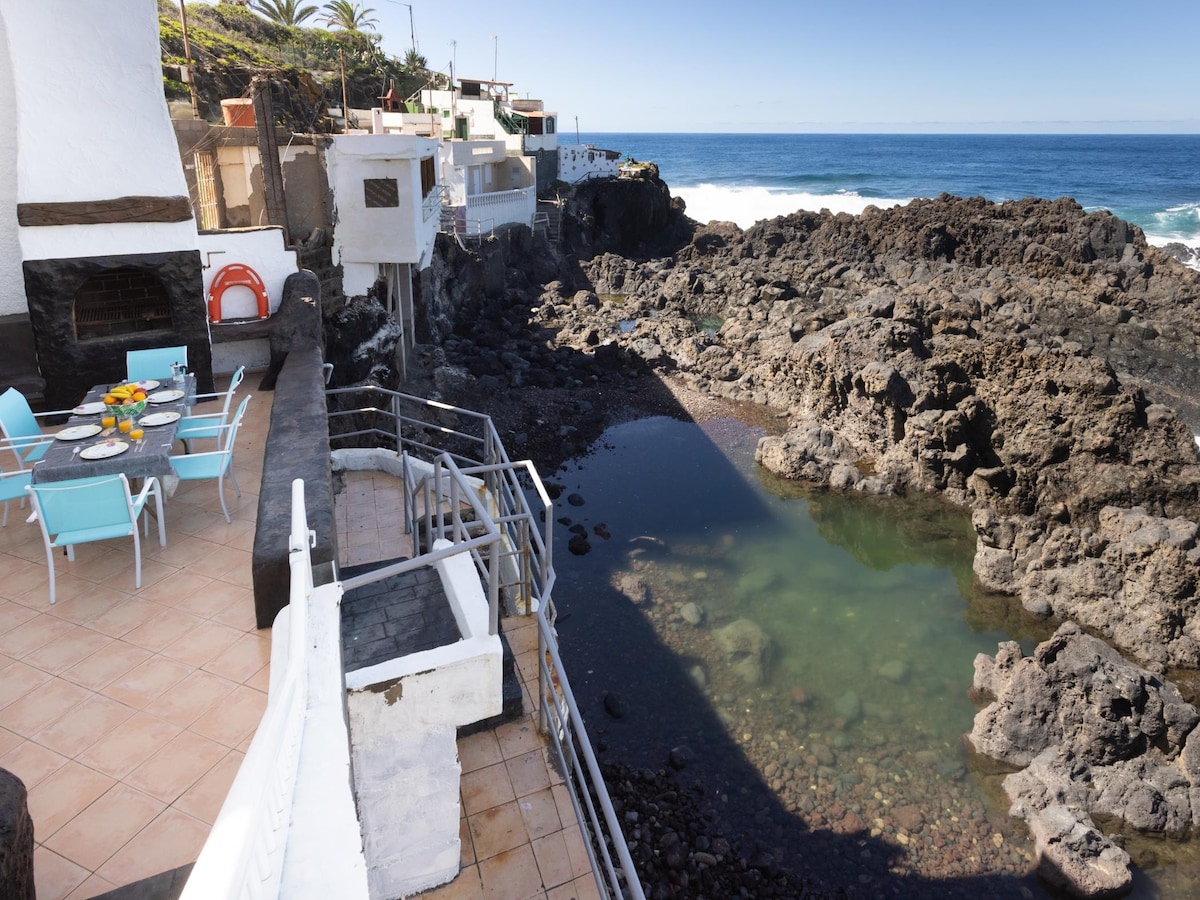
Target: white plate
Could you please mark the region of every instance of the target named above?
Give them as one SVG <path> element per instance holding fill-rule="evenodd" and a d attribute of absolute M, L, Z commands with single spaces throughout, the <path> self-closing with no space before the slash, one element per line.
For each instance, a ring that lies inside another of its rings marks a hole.
<path fill-rule="evenodd" d="M 181 399 L 184 395 L 184 391 L 180 390 L 167 390 L 157 392 L 148 396 L 147 402 L 153 404 L 160 404 L 173 402 Z"/>
<path fill-rule="evenodd" d="M 104 403 L 100 401 L 85 403 L 73 408 L 72 412 L 78 415 L 93 415 L 103 413 L 107 407 Z"/>
<path fill-rule="evenodd" d="M 160 381 L 152 379 L 146 379 L 148 380 L 143 380 L 132 382 L 131 383 L 136 385 L 144 391 L 149 391 L 160 386 Z"/>
<path fill-rule="evenodd" d="M 152 413 L 143 417 L 139 421 L 139 425 L 150 427 L 166 425 L 181 419 L 181 413 L 171 411 L 167 412 Z"/>
<path fill-rule="evenodd" d="M 102 431 L 102 427 L 97 424 L 86 424 L 69 427 L 60 431 L 54 435 L 56 439 L 66 441 L 75 441 L 91 437 L 98 434 Z"/>
<path fill-rule="evenodd" d="M 129 444 L 122 441 L 109 440 L 86 448 L 80 452 L 79 456 L 84 459 L 91 460 L 97 460 L 112 457 L 123 453 L 129 449 Z"/>

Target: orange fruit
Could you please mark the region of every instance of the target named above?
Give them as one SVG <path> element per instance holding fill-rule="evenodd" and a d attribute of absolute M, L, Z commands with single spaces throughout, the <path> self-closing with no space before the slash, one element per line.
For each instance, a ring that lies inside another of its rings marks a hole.
<path fill-rule="evenodd" d="M 118 402 L 116 397 L 112 395 L 107 394 L 102 397 L 103 402 L 107 405 L 114 405 Z"/>
<path fill-rule="evenodd" d="M 139 390 L 133 394 L 133 399 L 136 401 L 141 401 L 145 400 L 147 395 L 143 391 Z"/>

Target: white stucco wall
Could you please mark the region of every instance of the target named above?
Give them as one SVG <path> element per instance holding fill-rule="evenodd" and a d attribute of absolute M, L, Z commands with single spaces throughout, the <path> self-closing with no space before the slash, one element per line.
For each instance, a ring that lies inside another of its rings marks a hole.
<path fill-rule="evenodd" d="M 16 155 L 17 201 L 22 203 L 108 200 L 126 196 L 187 196 L 188 192 L 162 89 L 157 9 L 154 0 L 107 0 L 103 3 L 80 3 L 76 0 L 0 0 L 16 115 L 6 119 L 6 127 L 15 127 L 18 141 Z M 196 225 L 191 219 L 178 223 L 126 224 L 19 228 L 19 239 L 24 260 L 187 250 L 197 248 Z"/>
<path fill-rule="evenodd" d="M 620 160 L 609 151 L 577 144 L 558 146 L 559 179 L 570 184 L 596 177 L 618 177 Z"/>
<path fill-rule="evenodd" d="M 423 269 L 429 262 L 439 223 L 436 208 L 426 217 L 421 192 L 420 160 L 437 155 L 438 142 L 416 135 L 345 135 L 335 137 L 325 157 L 335 210 L 334 259 L 344 265 L 344 289 L 348 296 L 362 295 L 375 280 L 378 263 L 409 263 Z M 399 206 L 369 209 L 364 203 L 364 179 L 394 179 L 397 183 Z"/>
<path fill-rule="evenodd" d="M 0 167 L 0 208 L 5 212 L 0 217 L 0 316 L 25 313 L 27 308 L 21 264 L 20 244 L 15 211 L 17 200 L 17 131 L 11 127 L 0 128 L 0 159 L 8 162 Z M 6 52 L 0 55 L 0 122 L 13 123 L 16 117 L 16 104 L 11 55 Z M 0 6 L 0 47 L 7 49 L 8 37 L 2 6 Z"/>
<path fill-rule="evenodd" d="M 283 228 L 270 226 L 261 228 L 239 229 L 199 234 L 199 245 L 203 267 L 204 296 L 207 303 L 213 279 L 220 270 L 231 263 L 241 263 L 253 269 L 263 281 L 268 293 L 269 307 L 272 314 L 278 310 L 286 277 L 298 271 L 298 254 L 285 246 Z M 225 292 L 222 307 L 222 320 L 257 317 L 257 299 L 249 287 L 231 287 Z"/>

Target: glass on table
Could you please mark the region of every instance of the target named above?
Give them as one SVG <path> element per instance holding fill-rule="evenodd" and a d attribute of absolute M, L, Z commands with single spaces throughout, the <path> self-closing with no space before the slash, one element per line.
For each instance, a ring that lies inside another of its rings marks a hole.
<path fill-rule="evenodd" d="M 116 424 L 116 417 L 110 414 L 106 414 L 101 418 L 100 423 L 103 429 L 108 429 L 113 428 Z"/>
<path fill-rule="evenodd" d="M 128 434 L 131 439 L 139 441 L 144 437 L 144 429 L 139 425 L 135 425 L 129 430 Z"/>
<path fill-rule="evenodd" d="M 134 425 L 132 417 L 123 416 L 118 419 L 117 426 L 119 431 L 124 434 L 129 434 Z"/>

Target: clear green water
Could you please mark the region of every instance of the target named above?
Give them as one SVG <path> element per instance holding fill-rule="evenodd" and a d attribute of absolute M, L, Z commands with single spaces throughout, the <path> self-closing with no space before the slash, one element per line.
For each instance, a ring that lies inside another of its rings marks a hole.
<path fill-rule="evenodd" d="M 897 851 L 890 872 L 940 886 L 993 875 L 1002 878 L 998 891 L 1041 890 L 1030 876 L 1032 849 L 1020 825 L 1008 817 L 997 774 L 970 757 L 963 741 L 977 708 L 969 697 L 975 655 L 995 653 L 999 641 L 1020 640 L 1027 652 L 1049 629 L 1021 618 L 1010 600 L 978 594 L 972 587 L 973 534 L 967 514 L 929 498 L 879 498 L 830 494 L 775 479 L 757 468 L 752 452 L 760 432 L 733 420 L 717 420 L 702 426 L 659 417 L 610 428 L 589 455 L 569 465 L 554 478 L 565 490 L 558 503 L 561 633 L 573 681 L 580 698 L 618 691 L 631 709 L 620 721 L 609 721 L 602 710 L 584 708 L 585 719 L 598 725 L 602 742 L 638 764 L 659 766 L 663 748 L 686 742 L 712 765 L 699 774 L 738 820 L 737 797 L 754 797 L 753 781 L 769 789 L 779 807 L 771 840 L 781 846 L 794 836 L 799 856 L 811 860 L 800 833 L 822 829 L 881 841 Z M 721 649 L 715 633 L 735 620 L 750 620 L 770 639 L 762 678 L 747 680 Z M 1139 874 L 1138 896 L 1178 896 L 1169 856 L 1186 845 L 1158 846 L 1142 856 L 1165 864 L 1151 880 Z M 590 550 L 575 557 L 564 552 L 569 527 L 586 534 Z M 681 617 L 688 603 L 703 608 L 705 622 L 696 628 Z M 896 808 L 919 809 L 921 825 L 905 827 Z M 741 821 L 768 831 L 760 812 Z"/>

